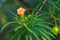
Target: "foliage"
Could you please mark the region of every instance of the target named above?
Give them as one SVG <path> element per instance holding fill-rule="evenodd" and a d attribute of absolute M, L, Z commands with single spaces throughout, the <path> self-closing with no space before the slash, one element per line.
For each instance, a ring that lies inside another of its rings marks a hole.
<path fill-rule="evenodd" d="M 60 30 L 60 27 L 59 24 L 60 24 L 60 13 L 59 13 L 60 12 L 60 6 L 59 5 L 60 4 L 60 1 L 58 0 L 57 1 L 53 1 L 53 0 L 43 0 L 43 1 L 42 0 L 38 2 L 37 6 L 35 5 L 34 9 L 32 9 L 30 10 L 30 8 L 27 8 L 27 10 L 26 11 L 28 11 L 29 10 L 30 12 L 28 13 L 28 15 L 24 15 L 24 18 L 21 19 L 17 14 L 7 9 L 6 11 L 12 14 L 11 15 L 15 17 L 15 20 L 7 23 L 4 26 L 2 26 L 2 28 L 1 28 L 1 32 L 3 32 L 7 28 L 7 26 L 12 25 L 12 24 L 15 25 L 15 24 L 19 24 L 17 26 L 9 30 L 8 33 L 13 33 L 13 35 L 12 35 L 10 40 L 45 40 L 46 39 L 46 40 L 54 40 L 52 39 L 53 38 L 55 39 L 55 36 L 54 36 L 55 34 L 57 35 L 58 34 L 60 33 L 60 31 L 58 29 L 59 33 L 57 32 L 57 34 L 54 32 L 55 30 L 51 30 L 54 29 L 54 27 L 57 27 L 58 28 L 59 27 Z M 32 13 L 30 14 L 30 13 Z M 31 4 L 32 5 L 32 4 Z M 27 13 L 26 13 L 27 14 Z M 12 26 L 11 27 L 12 27 Z M 53 27 L 53 28 L 52 28 Z"/>

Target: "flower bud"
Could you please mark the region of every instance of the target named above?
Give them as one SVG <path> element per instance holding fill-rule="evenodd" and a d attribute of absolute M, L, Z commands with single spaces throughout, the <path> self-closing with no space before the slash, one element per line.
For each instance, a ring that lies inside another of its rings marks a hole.
<path fill-rule="evenodd" d="M 18 10 L 17 8 L 17 12 L 21 19 L 22 18 L 24 17 L 24 12 L 27 11 L 23 8 L 21 6 Z"/>

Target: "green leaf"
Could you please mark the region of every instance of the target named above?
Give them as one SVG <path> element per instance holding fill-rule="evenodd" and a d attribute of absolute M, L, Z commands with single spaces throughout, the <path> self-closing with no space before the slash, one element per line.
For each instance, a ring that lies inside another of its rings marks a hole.
<path fill-rule="evenodd" d="M 56 4 L 58 4 L 60 1 L 60 0 L 57 0 Z"/>
<path fill-rule="evenodd" d="M 28 40 L 28 35 L 26 35 L 26 40 Z"/>
<path fill-rule="evenodd" d="M 18 15 L 13 12 L 7 9 L 7 11 L 16 17 L 16 21 L 20 24 L 20 20 L 22 20 L 17 16 Z"/>
<path fill-rule="evenodd" d="M 22 26 L 18 26 L 16 27 L 15 27 L 8 31 L 7 33 L 9 33 L 13 31 L 15 32 L 19 30 L 17 29 L 21 29 Z"/>
<path fill-rule="evenodd" d="M 21 39 L 22 36 L 25 32 L 26 30 L 21 31 L 20 29 L 21 32 L 20 33 L 21 35 L 19 35 L 19 39 Z"/>
<path fill-rule="evenodd" d="M 14 23 L 18 23 L 15 21 L 11 22 L 6 23 L 3 27 L 2 25 L 1 32 L 9 25 Z"/>
<path fill-rule="evenodd" d="M 23 26 L 18 26 L 14 28 L 14 31 L 16 31 L 22 27 Z"/>
<path fill-rule="evenodd" d="M 34 16 L 34 12 L 35 12 L 33 8 L 32 13 L 33 17 Z"/>
<path fill-rule="evenodd" d="M 20 35 L 19 35 L 17 40 L 20 40 Z"/>
<path fill-rule="evenodd" d="M 40 18 L 41 19 L 35 18 L 34 17 L 32 18 L 36 21 L 46 21 L 44 19 Z"/>
<path fill-rule="evenodd" d="M 21 24 L 19 19 L 16 17 L 16 21 L 20 24 Z"/>
<path fill-rule="evenodd" d="M 13 15 L 16 16 L 18 15 L 13 12 L 7 9 L 6 11 L 7 11 Z"/>
<path fill-rule="evenodd" d="M 7 9 L 7 11 L 16 17 L 20 20 L 22 20 L 17 16 L 18 15 L 13 12 Z"/>
<path fill-rule="evenodd" d="M 38 17 L 46 15 L 45 12 L 44 14 L 40 14 L 35 17 Z"/>
<path fill-rule="evenodd" d="M 35 9 L 36 9 L 36 10 L 40 7 L 41 3 L 39 3 Z"/>
<path fill-rule="evenodd" d="M 32 37 L 29 33 L 29 39 L 32 40 Z"/>
<path fill-rule="evenodd" d="M 18 35 L 20 31 L 18 31 L 12 36 L 11 40 L 15 40 L 13 39 Z"/>
<path fill-rule="evenodd" d="M 45 31 L 47 30 L 41 29 L 42 30 L 46 33 L 53 37 L 54 39 L 55 37 L 52 33 Z"/>
<path fill-rule="evenodd" d="M 36 30 L 39 31 L 42 36 L 44 36 L 49 40 L 51 40 L 51 38 L 49 37 L 50 36 L 45 33 L 40 29 L 38 29 L 35 27 Z"/>
<path fill-rule="evenodd" d="M 40 29 L 41 30 L 41 34 L 47 38 L 48 40 L 52 40 L 50 36 L 45 32 Z"/>
<path fill-rule="evenodd" d="M 36 33 L 29 28 L 28 28 L 26 24 L 24 24 L 25 28 L 36 37 L 37 40 L 40 40 Z"/>
<path fill-rule="evenodd" d="M 56 5 L 54 2 L 50 1 L 48 1 L 49 3 L 59 10 L 60 10 L 60 8 L 57 6 Z"/>
<path fill-rule="evenodd" d="M 54 24 L 47 22 L 42 22 L 36 21 L 36 24 L 45 24 L 50 25 L 54 25 Z"/>
<path fill-rule="evenodd" d="M 33 24 L 41 27 L 42 25 L 43 28 L 47 28 L 47 29 L 51 30 L 51 28 L 49 26 L 41 24 Z"/>

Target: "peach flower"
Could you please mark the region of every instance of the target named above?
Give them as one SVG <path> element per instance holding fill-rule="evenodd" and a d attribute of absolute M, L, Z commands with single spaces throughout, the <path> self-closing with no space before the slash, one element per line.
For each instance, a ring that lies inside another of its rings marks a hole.
<path fill-rule="evenodd" d="M 21 7 L 18 9 L 17 10 L 18 15 L 22 18 L 24 17 L 24 12 L 27 11 L 23 8 Z"/>

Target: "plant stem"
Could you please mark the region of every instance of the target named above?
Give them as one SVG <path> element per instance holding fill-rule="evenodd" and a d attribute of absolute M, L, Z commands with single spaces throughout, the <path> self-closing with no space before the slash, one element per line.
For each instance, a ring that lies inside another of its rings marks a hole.
<path fill-rule="evenodd" d="M 46 1 L 47 0 L 44 0 L 42 5 L 40 6 L 39 10 L 40 12 L 42 8 Z"/>
<path fill-rule="evenodd" d="M 55 25 L 56 26 L 57 26 L 56 17 L 55 18 L 52 14 L 52 18 L 54 19 Z"/>
<path fill-rule="evenodd" d="M 43 6 L 46 2 L 46 0 L 44 0 L 42 5 L 40 6 L 39 11 L 41 11 L 41 10 Z M 36 15 L 40 12 L 35 12 L 37 13 L 34 15 Z"/>

